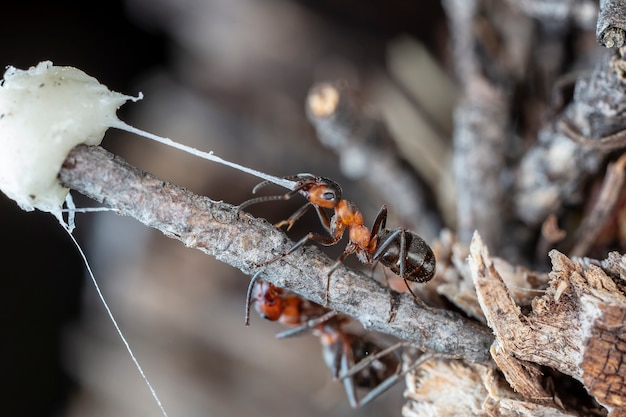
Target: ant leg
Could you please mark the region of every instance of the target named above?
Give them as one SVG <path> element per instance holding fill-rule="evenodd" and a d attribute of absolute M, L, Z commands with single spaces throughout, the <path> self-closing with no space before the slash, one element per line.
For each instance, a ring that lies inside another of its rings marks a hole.
<path fill-rule="evenodd" d="M 382 382 L 377 386 L 368 392 L 361 400 L 357 402 L 357 407 L 362 407 L 366 405 L 381 395 L 395 385 L 400 379 L 404 375 L 401 373 L 399 374 L 395 374 L 391 376 Z"/>
<path fill-rule="evenodd" d="M 287 226 L 286 230 L 289 231 L 297 220 L 305 214 L 307 210 L 311 207 L 311 203 L 308 202 L 291 215 L 288 219 L 281 221 L 273 225 L 277 228 L 281 228 L 285 223 Z"/>
<path fill-rule="evenodd" d="M 411 342 L 402 341 L 394 344 L 374 354 L 369 355 L 343 373 L 339 375 L 339 379 L 349 378 L 372 364 L 375 361 L 389 354 L 394 352 L 403 347 L 411 345 Z"/>
<path fill-rule="evenodd" d="M 370 391 L 361 399 L 358 398 L 354 381 L 354 375 L 372 364 L 377 359 L 395 351 L 403 345 L 410 343 L 408 342 L 399 342 L 373 355 L 367 357 L 355 365 L 347 360 L 342 360 L 341 372 L 337 378 L 343 380 L 345 390 L 352 408 L 358 408 L 367 404 L 386 391 L 396 383 L 397 383 L 401 375 L 401 364 L 400 362 L 394 374 L 386 379 Z"/>
<path fill-rule="evenodd" d="M 394 241 L 399 234 L 400 238 L 399 263 L 399 274 L 404 280 L 406 287 L 410 294 L 424 306 L 426 305 L 423 302 L 412 290 L 407 279 L 404 279 L 407 253 L 406 236 L 405 229 L 401 228 L 398 228 L 386 238 L 386 240 L 380 243 L 376 251 L 372 257 L 373 260 L 377 260 L 384 254 L 387 249 Z"/>
<path fill-rule="evenodd" d="M 275 227 L 279 228 L 286 224 L 288 225 L 286 230 L 289 231 L 293 225 L 311 206 L 315 207 L 318 217 L 322 225 L 326 231 L 330 234 L 331 232 L 331 227 L 330 220 L 327 214 L 323 209 L 316 205 L 310 202 L 309 202 L 295 212 L 286 220 L 279 222 L 274 225 Z"/>
<path fill-rule="evenodd" d="M 333 310 L 326 313 L 319 317 L 309 320 L 302 324 L 284 331 L 277 333 L 276 336 L 277 339 L 283 339 L 293 337 L 298 335 L 305 331 L 313 328 L 328 321 L 339 314 L 338 312 Z"/>
<path fill-rule="evenodd" d="M 329 271 L 327 275 L 326 291 L 325 296 L 325 306 L 328 305 L 329 300 L 330 282 L 330 278 L 333 273 L 339 266 L 343 264 L 343 262 L 347 256 L 351 254 L 355 251 L 351 244 L 349 244 L 344 251 L 335 262 Z"/>
<path fill-rule="evenodd" d="M 410 286 L 409 281 L 410 280 L 404 279 L 405 274 L 406 260 L 407 256 L 406 237 L 405 229 L 399 229 L 400 237 L 400 253 L 399 251 L 400 259 L 400 275 L 403 279 L 406 286 L 409 292 L 413 297 L 414 299 L 422 301 L 413 291 Z"/>
<path fill-rule="evenodd" d="M 404 282 L 409 292 L 413 297 L 416 302 L 423 308 L 430 311 L 430 307 L 419 297 L 414 293 L 408 281 L 410 280 L 404 279 L 405 267 L 405 262 L 407 257 L 406 238 L 405 229 L 400 229 L 401 242 L 400 245 L 400 267 L 401 277 L 403 277 Z"/>
<path fill-rule="evenodd" d="M 395 239 L 403 230 L 399 228 L 393 231 L 384 241 L 380 242 L 375 252 L 372 257 L 373 260 L 378 260 L 385 252 L 389 246 L 393 243 Z"/>
<path fill-rule="evenodd" d="M 397 314 L 399 302 L 398 293 L 395 291 L 391 290 L 389 280 L 386 269 L 383 266 L 382 271 L 385 287 L 389 289 L 389 293 L 390 295 L 389 300 L 390 304 L 389 315 L 386 323 L 391 323 L 395 318 Z M 370 278 L 378 282 L 380 281 L 374 277 L 375 270 L 378 265 L 378 261 L 374 261 L 371 268 Z"/>
<path fill-rule="evenodd" d="M 316 205 L 314 205 L 315 208 L 318 215 L 318 217 L 325 230 L 330 234 L 332 234 L 331 229 L 331 222 L 326 212 L 320 207 Z"/>
<path fill-rule="evenodd" d="M 397 315 L 398 311 L 398 307 L 400 304 L 400 293 L 390 290 L 390 310 L 389 315 L 387 321 L 387 323 L 392 323 L 395 318 Z"/>
<path fill-rule="evenodd" d="M 362 399 L 358 404 L 359 407 L 364 406 L 385 392 L 393 386 L 405 375 L 415 369 L 426 361 L 434 356 L 434 354 L 428 353 L 424 353 L 414 362 L 406 369 L 403 371 L 400 370 L 382 382 L 365 395 Z"/>
<path fill-rule="evenodd" d="M 379 211 L 376 217 L 372 227 L 371 230 L 372 236 L 374 236 L 378 235 L 380 231 L 384 229 L 386 225 L 387 215 L 387 209 L 386 205 L 383 205 Z"/>
<path fill-rule="evenodd" d="M 344 389 L 349 402 L 351 407 L 356 409 L 360 407 L 361 403 L 358 397 L 357 391 L 353 377 L 343 378 Z M 344 348 L 343 354 L 341 358 L 341 363 L 340 367 L 341 371 L 339 374 L 343 374 L 347 370 L 349 369 L 354 360 L 351 352 L 349 348 Z"/>
<path fill-rule="evenodd" d="M 254 265 L 255 268 L 265 266 L 274 262 L 290 254 L 305 244 L 310 240 L 317 242 L 324 246 L 331 246 L 335 244 L 339 241 L 341 237 L 332 237 L 328 236 L 320 235 L 316 233 L 309 233 L 297 242 L 288 250 L 284 253 L 277 256 L 267 261 L 260 263 Z"/>
<path fill-rule="evenodd" d="M 250 319 L 250 312 L 252 293 L 255 285 L 260 278 L 263 271 L 259 271 L 254 274 L 250 281 L 247 291 L 246 295 L 245 308 L 245 313 L 244 324 L 249 327 Z"/>

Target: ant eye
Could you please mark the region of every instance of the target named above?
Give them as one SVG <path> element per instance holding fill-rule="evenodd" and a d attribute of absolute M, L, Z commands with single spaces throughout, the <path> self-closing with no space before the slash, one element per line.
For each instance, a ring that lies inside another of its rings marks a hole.
<path fill-rule="evenodd" d="M 328 201 L 335 200 L 336 198 L 336 194 L 333 192 L 326 192 L 323 194 L 323 198 Z"/>

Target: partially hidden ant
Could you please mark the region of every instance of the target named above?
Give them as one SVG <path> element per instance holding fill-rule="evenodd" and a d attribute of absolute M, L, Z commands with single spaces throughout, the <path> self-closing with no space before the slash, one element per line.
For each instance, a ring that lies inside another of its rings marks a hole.
<path fill-rule="evenodd" d="M 310 174 L 300 174 L 286 178 L 298 181 L 294 189 L 283 195 L 258 197 L 246 201 L 239 206 L 239 210 L 256 203 L 277 200 L 287 200 L 299 193 L 309 201 L 287 219 L 277 223 L 276 227 L 287 225 L 287 231 L 311 207 L 315 208 L 321 223 L 329 234 L 328 236 L 310 232 L 297 242 L 286 252 L 255 266 L 259 267 L 270 264 L 293 252 L 310 240 L 317 242 L 325 246 L 330 246 L 339 242 L 347 228 L 349 241 L 345 249 L 328 273 L 326 289 L 326 305 L 328 301 L 331 275 L 347 256 L 354 253 L 362 263 L 369 264 L 381 263 L 403 279 L 410 293 L 416 298 L 408 282 L 426 282 L 433 278 L 436 266 L 435 256 L 431 248 L 422 238 L 412 231 L 401 228 L 393 230 L 386 229 L 387 207 L 383 205 L 377 215 L 371 230 L 364 226 L 363 215 L 353 202 L 343 199 L 341 188 L 337 183 L 327 178 L 314 176 Z M 253 193 L 269 183 L 263 182 L 254 187 Z M 331 209 L 335 212 L 330 220 L 325 209 Z"/>
<path fill-rule="evenodd" d="M 294 336 L 310 330 L 320 338 L 324 360 L 334 379 L 342 381 L 350 404 L 354 408 L 364 406 L 393 386 L 407 371 L 415 368 L 418 364 L 413 364 L 408 370 L 402 371 L 402 364 L 399 352 L 399 348 L 407 344 L 402 342 L 383 348 L 378 341 L 367 335 L 358 334 L 345 328 L 350 319 L 290 292 L 279 288 L 260 278 L 262 273 L 258 272 L 251 280 L 246 301 L 246 324 L 249 324 L 249 311 L 252 303 L 263 319 L 278 321 L 291 328 L 276 335 L 279 339 Z M 358 389 L 369 391 L 359 399 Z"/>

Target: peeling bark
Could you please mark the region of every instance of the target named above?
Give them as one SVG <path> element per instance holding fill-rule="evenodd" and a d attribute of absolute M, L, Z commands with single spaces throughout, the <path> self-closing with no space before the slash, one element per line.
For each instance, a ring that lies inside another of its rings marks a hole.
<path fill-rule="evenodd" d="M 509 293 L 479 235 L 475 235 L 471 245 L 469 262 L 481 307 L 503 353 L 518 360 L 553 368 L 582 382 L 588 392 L 614 416 L 624 415 L 626 411 L 626 303 L 626 297 L 616 284 L 600 267 L 576 263 L 557 251 L 551 251 L 552 268 L 550 285 L 543 296 L 533 301 L 531 314 L 524 315 Z M 508 367 L 504 361 L 497 361 L 509 382 L 519 379 L 532 382 L 532 375 L 520 378 L 519 365 Z"/>
<path fill-rule="evenodd" d="M 568 411 L 559 406 L 542 404 L 527 399 L 520 393 L 515 392 L 498 372 L 488 366 L 463 364 L 457 361 L 450 361 L 433 359 L 420 367 L 419 373 L 407 376 L 407 402 L 403 410 L 403 417 L 446 417 L 457 416 L 514 417 L 524 416 L 531 417 L 554 417 L 579 416 L 575 411 Z"/>

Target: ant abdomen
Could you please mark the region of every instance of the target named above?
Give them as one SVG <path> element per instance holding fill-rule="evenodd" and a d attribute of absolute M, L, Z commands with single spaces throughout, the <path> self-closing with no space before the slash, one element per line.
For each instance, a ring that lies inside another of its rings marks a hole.
<path fill-rule="evenodd" d="M 402 229 L 390 230 L 384 229 L 379 232 L 379 247 L 384 249 L 375 259 L 392 270 L 397 275 L 406 280 L 417 282 L 426 282 L 432 279 L 435 273 L 436 265 L 435 255 L 429 245 L 418 235 L 410 230 Z M 402 258 L 400 254 L 404 254 Z M 404 244 L 404 251 L 402 247 Z"/>

